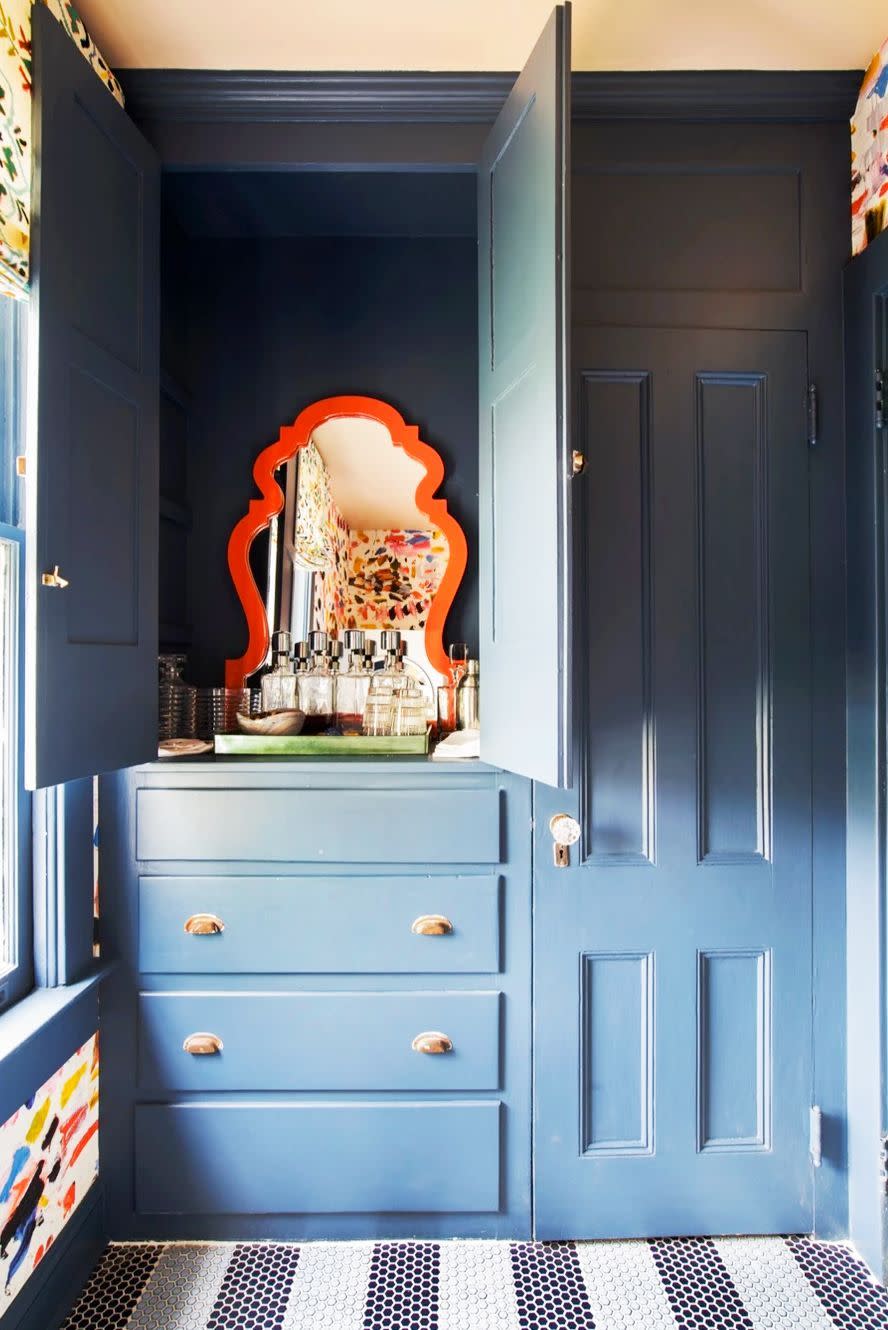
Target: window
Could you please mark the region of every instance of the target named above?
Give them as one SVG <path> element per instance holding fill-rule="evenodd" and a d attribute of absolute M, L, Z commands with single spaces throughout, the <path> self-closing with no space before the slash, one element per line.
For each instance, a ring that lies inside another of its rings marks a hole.
<path fill-rule="evenodd" d="M 21 486 L 16 474 L 15 457 L 23 451 L 24 327 L 25 308 L 9 299 L 0 299 L 0 1010 L 30 989 L 33 975 L 30 857 L 30 801 L 24 790 L 21 732 L 24 611 L 24 533 L 21 528 Z"/>

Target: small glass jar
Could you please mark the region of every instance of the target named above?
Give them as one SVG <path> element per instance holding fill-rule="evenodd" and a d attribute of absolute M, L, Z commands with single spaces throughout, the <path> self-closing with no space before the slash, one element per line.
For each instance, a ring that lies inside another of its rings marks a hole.
<path fill-rule="evenodd" d="M 377 673 L 372 679 L 365 706 L 363 722 L 363 734 L 371 736 L 385 736 L 391 733 L 394 694 L 391 679 Z"/>

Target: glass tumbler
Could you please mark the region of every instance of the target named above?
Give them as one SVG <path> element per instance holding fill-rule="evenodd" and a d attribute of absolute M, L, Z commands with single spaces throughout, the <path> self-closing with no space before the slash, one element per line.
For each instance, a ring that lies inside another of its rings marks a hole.
<path fill-rule="evenodd" d="M 250 689 L 233 689 L 221 688 L 205 688 L 198 690 L 197 705 L 197 737 L 208 740 L 216 734 L 231 734 L 239 732 L 237 714 L 251 715 L 252 698 Z"/>

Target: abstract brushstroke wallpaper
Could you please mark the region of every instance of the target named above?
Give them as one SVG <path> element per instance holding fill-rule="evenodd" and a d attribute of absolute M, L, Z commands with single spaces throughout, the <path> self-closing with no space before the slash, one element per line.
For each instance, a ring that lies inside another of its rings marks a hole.
<path fill-rule="evenodd" d="M 886 40 L 866 71 L 851 125 L 851 191 L 852 253 L 857 256 L 867 244 L 888 225 L 888 40 Z"/>
<path fill-rule="evenodd" d="M 345 573 L 345 616 L 359 628 L 383 628 L 417 629 L 425 627 L 432 601 L 437 593 L 447 564 L 448 546 L 446 538 L 437 530 L 351 530 Z"/>
<path fill-rule="evenodd" d="M 32 161 L 31 142 L 32 43 L 31 36 L 31 12 L 34 0 L 0 0 L 0 295 L 24 296 L 28 284 Z M 115 98 L 123 105 L 123 94 L 118 80 L 93 42 L 76 8 L 67 0 L 42 0 L 67 33 L 77 48 Z"/>
<path fill-rule="evenodd" d="M 97 1034 L 74 1053 L 27 1102 L 0 1127 L 0 1319 L 86 1195 L 98 1174 L 99 1051 Z"/>

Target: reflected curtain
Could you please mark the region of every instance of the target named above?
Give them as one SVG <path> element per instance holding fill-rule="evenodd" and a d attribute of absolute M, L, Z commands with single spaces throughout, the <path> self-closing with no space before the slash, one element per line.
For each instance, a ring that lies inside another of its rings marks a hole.
<path fill-rule="evenodd" d="M 28 286 L 31 182 L 31 16 L 32 0 L 0 0 L 0 295 L 24 296 Z M 75 7 L 61 0 L 41 0 L 64 28 L 81 53 L 117 100 L 123 105 L 123 96 L 119 83 L 91 39 Z"/>

